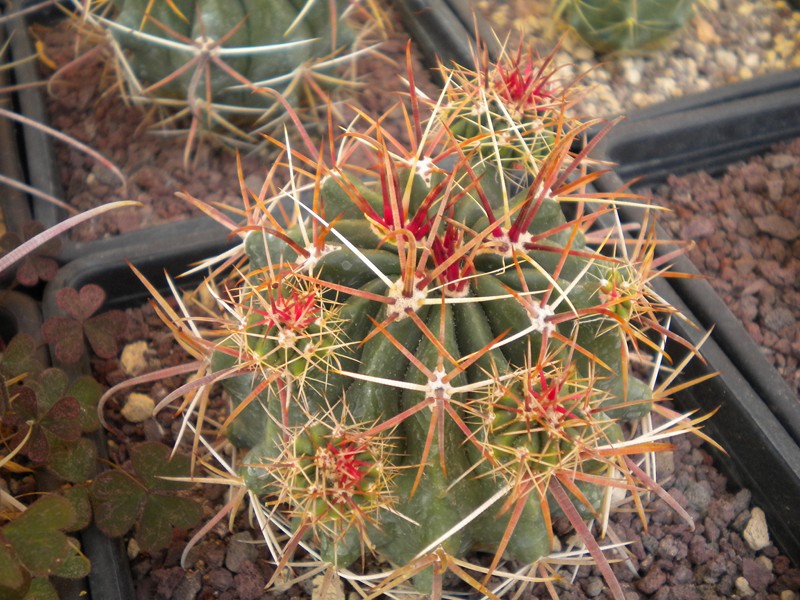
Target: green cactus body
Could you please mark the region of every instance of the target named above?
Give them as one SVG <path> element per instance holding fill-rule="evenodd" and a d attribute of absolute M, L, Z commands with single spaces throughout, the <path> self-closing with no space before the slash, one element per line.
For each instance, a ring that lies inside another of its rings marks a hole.
<path fill-rule="evenodd" d="M 685 25 L 694 14 L 694 0 L 560 0 L 555 11 L 563 20 L 572 29 L 597 52 L 604 53 L 619 51 L 634 50 L 656 44 Z"/>
<path fill-rule="evenodd" d="M 556 129 L 565 126 L 552 118 L 560 112 L 554 109 L 568 100 L 568 86 L 559 80 L 549 58 L 537 59 L 532 55 L 519 52 L 515 54 L 503 54 L 499 62 L 480 74 L 464 69 L 451 72 L 455 83 L 447 89 L 443 112 L 452 134 L 469 150 L 476 150 L 478 158 L 515 168 L 545 156 L 552 150 L 557 136 Z"/>
<path fill-rule="evenodd" d="M 218 371 L 238 362 L 251 365 L 248 371 L 223 382 L 235 406 L 246 400 L 265 376 L 277 377 L 248 407 L 248 422 L 261 412 L 264 425 L 231 426 L 230 439 L 251 449 L 244 461 L 244 479 L 253 491 L 291 505 L 294 526 L 317 540 L 325 559 L 345 567 L 361 556 L 363 541 L 380 556 L 399 566 L 439 547 L 459 558 L 473 551 L 497 552 L 502 543 L 504 556 L 531 563 L 550 551 L 550 533 L 542 510 L 548 478 L 558 472 L 606 473 L 606 463 L 582 456 L 581 448 L 619 439 L 615 418 L 635 418 L 649 411 L 650 390 L 631 373 L 620 347 L 626 340 L 602 292 L 617 262 L 588 249 L 583 233 L 573 234 L 556 198 L 525 189 L 508 200 L 485 172 L 475 175 L 487 185 L 457 195 L 448 183 L 468 175 L 459 166 L 425 181 L 402 165 L 375 184 L 359 182 L 355 171 L 331 171 L 320 184 L 319 209 L 338 232 L 316 237 L 309 219 L 278 236 L 251 231 L 244 244 L 249 261 L 243 289 L 276 289 L 304 309 L 288 310 L 287 299 L 279 320 L 261 292 L 255 295 L 262 308 L 211 362 Z M 578 482 L 589 505 L 578 508 L 587 517 L 599 504 L 604 487 Z M 330 455 L 343 456 L 342 439 L 359 460 L 332 466 Z M 315 319 L 301 319 L 309 298 Z M 298 336 L 287 343 L 286 329 L 294 327 Z M 417 582 L 430 579 L 430 570 L 417 576 Z M 459 250 L 471 243 L 474 253 Z"/>
<path fill-rule="evenodd" d="M 341 17 L 348 3 L 340 1 L 336 3 L 337 15 L 331 15 L 331 3 L 326 0 L 173 0 L 172 5 L 165 0 L 114 0 L 120 11 L 111 30 L 125 53 L 125 60 L 143 86 L 151 86 L 154 97 L 187 102 L 194 98 L 213 102 L 217 110 L 247 113 L 253 109 L 268 110 L 279 106 L 273 94 L 256 92 L 253 88 L 266 87 L 285 94 L 290 102 L 296 103 L 302 88 L 298 83 L 305 69 L 314 69 L 315 64 L 351 48 L 355 38 L 353 31 Z M 209 59 L 209 53 L 202 59 L 208 63 L 209 82 L 202 67 L 188 65 L 198 54 L 203 44 L 210 45 L 219 44 L 222 49 L 242 49 L 232 55 L 220 55 L 220 59 L 243 79 L 238 79 Z"/>

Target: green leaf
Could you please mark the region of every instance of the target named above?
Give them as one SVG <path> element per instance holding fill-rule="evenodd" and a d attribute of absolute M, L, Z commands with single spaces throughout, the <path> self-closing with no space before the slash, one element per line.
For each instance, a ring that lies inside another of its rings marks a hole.
<path fill-rule="evenodd" d="M 169 545 L 172 527 L 189 528 L 195 525 L 202 515 L 201 507 L 190 499 L 169 495 L 169 491 L 184 489 L 189 485 L 181 482 L 166 481 L 161 477 L 187 477 L 190 471 L 190 459 L 184 455 L 177 455 L 169 460 L 170 448 L 157 442 L 146 442 L 131 449 L 131 463 L 133 472 L 130 476 L 118 471 L 104 472 L 96 478 L 90 491 L 97 525 L 107 536 L 114 537 L 125 533 L 136 523 L 136 539 L 143 550 L 153 551 Z"/>
<path fill-rule="evenodd" d="M 96 526 L 108 537 L 118 537 L 129 531 L 139 517 L 146 498 L 146 490 L 142 485 L 126 474 L 118 471 L 106 471 L 96 477 L 91 487 L 90 493 Z"/>
<path fill-rule="evenodd" d="M 75 516 L 70 502 L 61 496 L 53 495 L 40 498 L 23 513 L 5 526 L 4 531 L 6 537 L 11 544 L 20 562 L 33 576 L 48 577 L 56 567 L 72 553 L 72 547 L 66 535 L 61 531 L 75 521 Z"/>
<path fill-rule="evenodd" d="M 50 444 L 50 454 L 47 461 L 47 466 L 49 470 L 68 482 L 75 483 L 80 483 L 90 479 L 94 474 L 96 469 L 97 449 L 93 441 L 87 438 L 80 438 L 73 442 L 68 442 L 51 439 Z"/>
<path fill-rule="evenodd" d="M 30 579 L 28 575 L 20 566 L 16 556 L 13 552 L 9 542 L 4 538 L 2 529 L 0 529 L 0 598 L 21 598 L 29 585 Z"/>
<path fill-rule="evenodd" d="M 52 575 L 63 578 L 70 579 L 80 579 L 87 576 L 91 569 L 91 565 L 90 561 L 81 551 L 79 543 L 75 538 L 67 537 L 70 551 L 52 570 Z"/>
<path fill-rule="evenodd" d="M 83 433 L 89 433 L 98 429 L 100 425 L 99 418 L 97 414 L 97 405 L 102 393 L 102 387 L 95 379 L 90 376 L 83 376 L 74 381 L 68 390 L 68 394 L 76 399 L 80 406 L 80 415 L 79 420 Z"/>
<path fill-rule="evenodd" d="M 142 549 L 148 552 L 152 552 L 168 546 L 171 540 L 171 532 L 174 527 L 185 529 L 193 527 L 202 518 L 202 509 L 198 504 L 187 498 L 157 494 L 149 495 L 140 523 L 136 530 L 136 539 Z"/>
<path fill-rule="evenodd" d="M 42 428 L 48 433 L 56 438 L 65 442 L 75 442 L 81 437 L 81 429 L 79 419 L 81 415 L 80 406 L 77 400 L 73 397 L 65 396 L 58 400 L 42 417 L 40 423 Z"/>
<path fill-rule="evenodd" d="M 0 373 L 7 379 L 26 374 L 34 374 L 39 372 L 44 368 L 37 356 L 37 351 L 38 345 L 32 336 L 25 334 L 16 334 L 8 344 L 0 357 Z"/>
<path fill-rule="evenodd" d="M 94 353 L 101 358 L 115 358 L 119 351 L 118 342 L 125 332 L 127 322 L 123 312 L 118 310 L 112 310 L 91 318 L 86 321 L 83 328 L 87 339 Z"/>
<path fill-rule="evenodd" d="M 23 600 L 59 600 L 57 591 L 53 585 L 48 579 L 41 578 L 37 578 L 32 581 L 28 591 L 23 598 Z"/>
<path fill-rule="evenodd" d="M 171 448 L 157 442 L 145 442 L 135 447 L 131 452 L 131 460 L 134 470 L 146 488 L 151 491 L 165 491 L 186 489 L 190 485 L 185 483 L 165 480 L 162 477 L 189 477 L 191 464 L 189 457 L 178 453 L 170 459 Z"/>
<path fill-rule="evenodd" d="M 72 532 L 82 530 L 89 526 L 92 516 L 88 485 L 77 485 L 70 487 L 65 487 L 61 492 L 62 496 L 71 503 L 75 516 L 75 520 L 63 530 Z"/>

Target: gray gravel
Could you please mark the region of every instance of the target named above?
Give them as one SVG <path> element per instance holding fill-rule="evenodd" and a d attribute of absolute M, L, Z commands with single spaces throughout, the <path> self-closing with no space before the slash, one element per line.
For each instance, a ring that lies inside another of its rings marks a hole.
<path fill-rule="evenodd" d="M 596 117 L 627 114 L 635 109 L 694 92 L 699 92 L 766 73 L 800 67 L 800 11 L 794 10 L 783 0 L 699 0 L 694 20 L 659 48 L 631 55 L 596 57 L 590 48 L 573 35 L 566 36 L 556 63 L 567 65 L 563 73 L 568 79 L 587 71 L 582 83 L 591 88 L 588 98 L 579 105 L 579 113 Z M 475 5 L 503 38 L 506 33 L 521 34 L 526 41 L 535 41 L 540 52 L 547 54 L 564 32 L 550 17 L 551 0 L 472 0 Z"/>

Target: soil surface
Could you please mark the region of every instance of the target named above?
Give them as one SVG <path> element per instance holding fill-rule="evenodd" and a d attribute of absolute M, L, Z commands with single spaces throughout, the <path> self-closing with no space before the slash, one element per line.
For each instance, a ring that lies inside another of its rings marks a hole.
<path fill-rule="evenodd" d="M 800 398 L 800 265 L 800 138 L 775 146 L 770 152 L 729 166 L 725 173 L 715 178 L 703 171 L 679 177 L 671 176 L 666 184 L 653 189 L 654 200 L 672 211 L 661 215 L 660 222 L 675 239 L 694 241 L 689 257 L 742 322 L 776 368 Z"/>
<path fill-rule="evenodd" d="M 583 73 L 582 83 L 592 92 L 577 106 L 580 113 L 593 116 L 612 116 L 629 114 L 633 110 L 677 97 L 777 71 L 800 67 L 800 11 L 794 9 L 784 0 L 700 0 L 695 3 L 695 18 L 658 47 L 624 54 L 599 56 L 575 35 L 567 35 L 555 61 L 565 67 L 561 74 L 569 80 Z M 533 40 L 544 54 L 548 54 L 566 30 L 552 19 L 552 7 L 559 3 L 552 0 L 464 0 L 480 11 L 503 40 L 508 33 L 514 39 L 520 36 L 527 42 Z"/>
<path fill-rule="evenodd" d="M 660 455 L 657 462 L 658 478 L 663 487 L 686 509 L 694 521 L 694 529 L 660 499 L 653 498 L 645 505 L 647 528 L 628 504 L 621 506 L 611 519 L 611 530 L 621 540 L 634 540 L 613 567 L 629 599 L 688 600 L 720 600 L 728 598 L 753 598 L 757 600 L 799 600 L 800 571 L 771 543 L 763 512 L 752 504 L 750 491 L 732 488 L 698 438 L 678 437 L 673 452 Z M 180 556 L 194 532 L 175 531 L 170 548 L 152 555 L 140 552 L 134 540 L 126 538 L 138 600 L 185 600 L 219 598 L 226 600 L 312 598 L 314 585 L 311 581 L 278 591 L 262 589 L 274 572 L 267 550 L 243 510 L 230 531 L 226 520 L 219 524 L 190 552 L 187 571 L 180 567 Z M 114 385 L 134 375 L 187 362 L 190 358 L 177 346 L 150 306 L 127 310 L 128 328 L 125 339 L 128 346 L 139 344 L 143 360 L 123 369 L 120 359 L 93 360 L 93 369 L 103 384 Z M 128 394 L 123 392 L 107 403 L 106 418 L 113 428 L 108 437 L 111 459 L 123 465 L 128 458 L 130 444 L 151 439 L 172 445 L 180 424 L 172 409 L 162 410 L 156 417 L 133 423 L 123 416 Z M 561 600 L 607 599 L 606 585 L 596 569 L 583 566 L 575 574 L 569 566 L 558 571 L 564 580 L 556 584 Z M 226 503 L 226 487 L 209 485 L 196 488 L 207 520 Z M 174 377 L 136 390 L 158 401 L 183 381 Z M 224 415 L 224 399 L 215 396 L 211 401 L 210 417 Z M 555 524 L 566 551 L 571 532 L 566 521 Z M 524 598 L 548 598 L 547 592 L 538 586 Z"/>
<path fill-rule="evenodd" d="M 92 158 L 63 143 L 56 144 L 65 200 L 79 210 L 118 200 L 137 200 L 144 206 L 111 211 L 78 227 L 71 234 L 75 241 L 87 241 L 170 221 L 176 221 L 199 215 L 199 210 L 175 196 L 176 192 L 185 192 L 201 200 L 235 206 L 241 205 L 241 194 L 234 150 L 208 142 L 197 143 L 190 165 L 184 165 L 186 138 L 155 127 L 157 116 L 126 103 L 116 89 L 113 71 L 103 54 L 83 59 L 75 68 L 62 68 L 91 49 L 90 40 L 78 36 L 71 22 L 64 22 L 52 28 L 37 24 L 32 27 L 33 37 L 43 43 L 43 53 L 59 70 L 55 78 L 51 69 L 44 77 L 50 77 L 47 100 L 50 123 L 53 127 L 100 152 L 123 172 L 127 185 L 123 185 L 111 171 Z M 408 35 L 401 27 L 399 17 L 387 6 L 389 23 L 395 24 L 377 53 L 366 54 L 358 62 L 356 79 L 359 83 L 353 94 L 338 93 L 340 101 L 349 104 L 338 107 L 344 124 L 354 116 L 353 106 L 377 117 L 397 101 L 397 93 L 407 93 L 405 51 Z M 278 152 L 269 148 L 243 157 L 243 175 L 251 188 L 258 191 Z M 432 97 L 439 96 L 433 81 L 434 73 L 422 65 L 422 56 L 412 46 L 412 63 L 419 87 Z M 401 141 L 408 140 L 400 113 L 397 118 L 383 123 Z"/>

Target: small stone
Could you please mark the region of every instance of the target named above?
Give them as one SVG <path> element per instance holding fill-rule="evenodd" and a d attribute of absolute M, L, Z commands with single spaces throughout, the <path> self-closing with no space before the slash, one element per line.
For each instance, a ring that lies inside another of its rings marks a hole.
<path fill-rule="evenodd" d="M 747 581 L 748 580 L 741 576 L 736 578 L 735 582 L 735 586 L 737 593 L 741 596 L 745 596 L 747 597 L 755 595 L 755 591 L 751 588 Z"/>
<path fill-rule="evenodd" d="M 692 218 L 682 229 L 681 234 L 683 239 L 692 240 L 701 239 L 711 235 L 716 231 L 717 226 L 713 220 L 701 215 L 699 215 Z"/>
<path fill-rule="evenodd" d="M 140 423 L 146 420 L 152 416 L 155 405 L 154 400 L 145 394 L 134 392 L 129 395 L 124 406 L 121 411 L 122 416 L 129 422 L 134 423 Z"/>
<path fill-rule="evenodd" d="M 776 214 L 772 214 L 761 217 L 756 217 L 754 221 L 759 230 L 764 233 L 785 241 L 791 242 L 799 238 L 798 228 L 788 219 Z"/>
<path fill-rule="evenodd" d="M 697 511 L 701 515 L 705 515 L 712 500 L 712 496 L 710 484 L 706 481 L 695 482 L 691 481 L 684 493 L 690 507 Z"/>
<path fill-rule="evenodd" d="M 780 596 L 780 600 L 798 600 L 798 594 L 793 591 L 789 590 L 785 590 L 781 592 Z"/>
<path fill-rule="evenodd" d="M 333 573 L 326 575 L 320 575 L 314 578 L 312 582 L 312 600 L 344 600 L 345 598 L 343 585 L 341 579 Z"/>
<path fill-rule="evenodd" d="M 774 309 L 765 311 L 764 317 L 764 322 L 768 329 L 776 333 L 780 333 L 784 328 L 796 326 L 796 322 L 793 314 L 791 310 L 785 307 L 779 307 Z"/>
<path fill-rule="evenodd" d="M 258 553 L 257 547 L 252 543 L 253 539 L 250 532 L 245 531 L 234 534 L 230 539 L 225 559 L 225 565 L 231 572 L 238 573 L 242 571 L 245 562 L 253 562 L 257 559 Z"/>
<path fill-rule="evenodd" d="M 598 577 L 592 577 L 587 580 L 584 586 L 584 591 L 586 595 L 591 598 L 597 597 L 601 594 L 605 587 L 603 580 Z"/>
<path fill-rule="evenodd" d="M 748 558 L 742 559 L 742 575 L 747 581 L 750 587 L 756 592 L 766 592 L 768 585 L 773 581 L 773 576 L 770 569 L 766 568 L 755 560 Z"/>
<path fill-rule="evenodd" d="M 143 372 L 147 369 L 148 365 L 146 358 L 146 354 L 148 350 L 148 346 L 146 341 L 136 341 L 125 346 L 120 357 L 120 366 L 125 373 L 129 375 L 136 375 Z"/>
<path fill-rule="evenodd" d="M 735 53 L 729 50 L 719 48 L 715 53 L 716 62 L 721 69 L 729 73 L 733 73 L 736 72 L 738 64 L 738 59 Z"/>
<path fill-rule="evenodd" d="M 655 455 L 655 463 L 659 481 L 663 481 L 670 477 L 674 474 L 675 470 L 674 452 L 668 451 L 663 452 L 657 452 Z"/>
<path fill-rule="evenodd" d="M 755 551 L 761 550 L 770 544 L 770 539 L 764 511 L 758 507 L 754 507 L 751 512 L 751 517 L 744 530 L 743 536 L 749 547 Z"/>
<path fill-rule="evenodd" d="M 636 588 L 641 592 L 645 594 L 653 594 L 666 583 L 666 574 L 659 568 L 654 566 L 649 570 L 647 574 L 636 583 Z"/>
<path fill-rule="evenodd" d="M 781 171 L 796 166 L 800 161 L 797 157 L 786 154 L 773 154 L 765 156 L 765 162 L 771 169 Z"/>
<path fill-rule="evenodd" d="M 140 552 L 140 548 L 135 538 L 131 538 L 128 543 L 126 549 L 127 555 L 130 561 L 139 556 Z"/>
<path fill-rule="evenodd" d="M 179 584 L 172 597 L 173 600 L 194 600 L 199 592 L 202 588 L 202 583 L 201 574 L 198 570 L 193 572 L 187 572 L 183 581 Z"/>
<path fill-rule="evenodd" d="M 215 591 L 224 591 L 233 586 L 233 576 L 229 570 L 218 568 L 209 572 L 208 577 L 208 582 Z"/>

